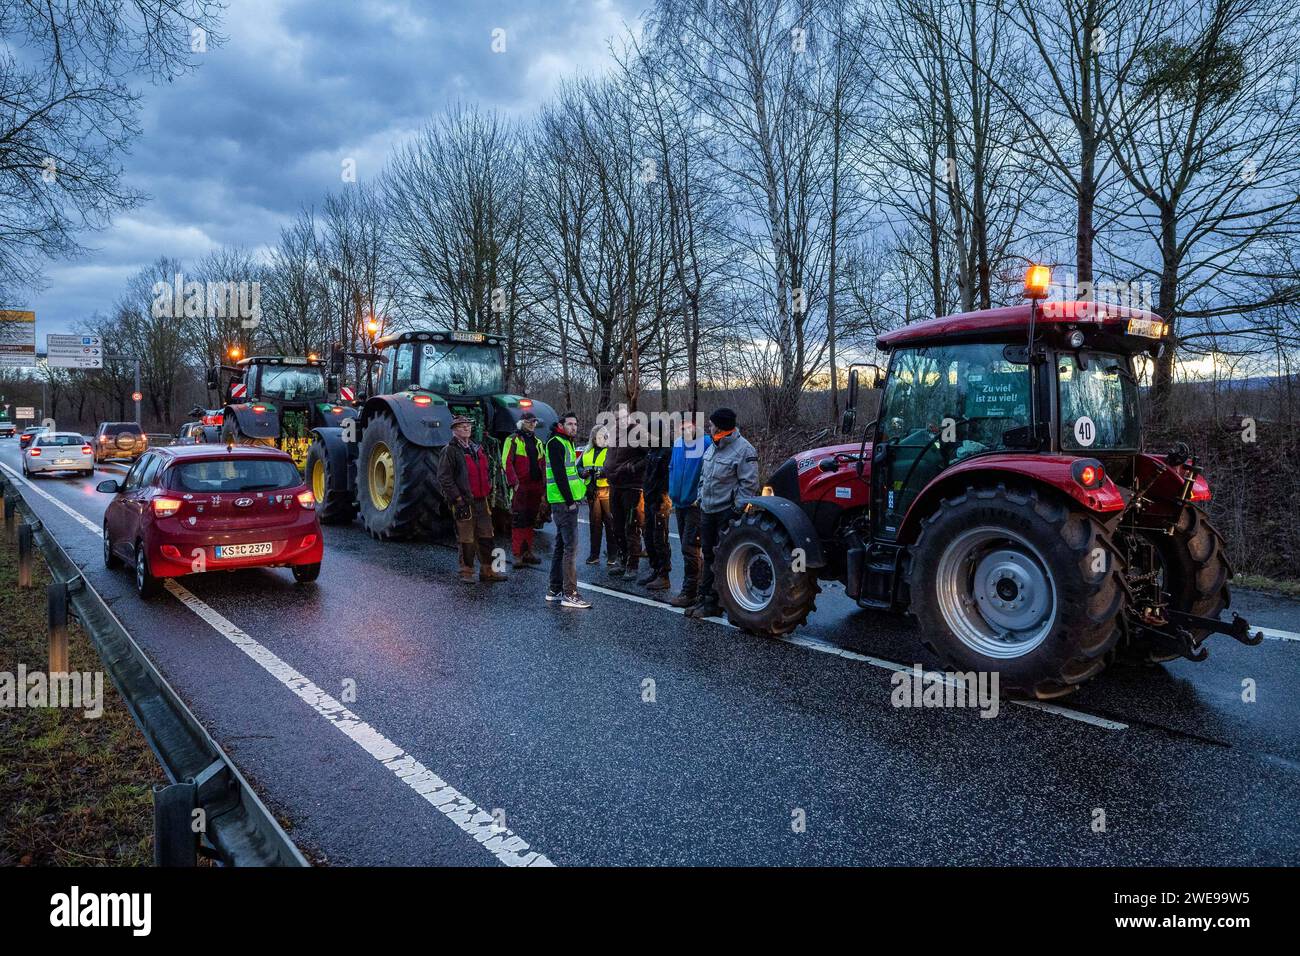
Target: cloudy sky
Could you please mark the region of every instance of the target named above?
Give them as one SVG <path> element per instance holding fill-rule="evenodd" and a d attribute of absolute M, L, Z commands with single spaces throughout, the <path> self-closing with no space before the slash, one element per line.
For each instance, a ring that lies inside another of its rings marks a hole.
<path fill-rule="evenodd" d="M 47 270 L 48 287 L 32 297 L 41 349 L 46 333 L 62 331 L 96 311 L 108 311 L 132 273 L 162 254 L 191 262 L 218 245 L 265 249 L 302 204 L 319 203 L 327 191 L 340 187 L 344 160 L 354 159 L 359 181 L 378 175 L 391 148 L 457 99 L 524 116 L 537 107 L 563 77 L 609 68 L 608 40 L 634 21 L 647 0 L 230 0 L 221 30 L 226 42 L 202 56 L 199 71 L 168 85 L 143 87 L 142 135 L 124 165 L 129 182 L 153 198 L 118 219 L 109 230 L 84 238 L 93 251 L 78 261 L 52 264 Z M 493 52 L 493 30 L 505 30 L 505 52 Z"/>

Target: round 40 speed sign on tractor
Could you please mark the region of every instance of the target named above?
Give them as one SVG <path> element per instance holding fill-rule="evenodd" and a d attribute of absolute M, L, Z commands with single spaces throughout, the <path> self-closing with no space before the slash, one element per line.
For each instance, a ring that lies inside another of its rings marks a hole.
<path fill-rule="evenodd" d="M 1081 447 L 1090 447 L 1096 439 L 1096 429 L 1093 420 L 1087 416 L 1082 416 L 1074 421 L 1073 429 L 1075 440 Z"/>

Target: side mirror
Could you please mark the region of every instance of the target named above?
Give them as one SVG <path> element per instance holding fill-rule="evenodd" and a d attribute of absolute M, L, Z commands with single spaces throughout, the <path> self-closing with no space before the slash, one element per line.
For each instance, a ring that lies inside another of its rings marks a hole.
<path fill-rule="evenodd" d="M 332 395 L 338 394 L 340 387 L 340 378 L 338 374 L 332 373 L 327 376 L 327 392 Z"/>
<path fill-rule="evenodd" d="M 121 486 L 117 480 L 106 480 L 99 483 L 96 487 L 97 492 L 108 494 L 116 494 L 121 490 Z"/>
<path fill-rule="evenodd" d="M 188 413 L 188 417 L 197 419 L 202 417 L 204 413 L 203 409 L 198 406 L 194 406 Z"/>
<path fill-rule="evenodd" d="M 220 390 L 220 369 L 213 367 L 206 370 L 206 385 L 209 390 Z"/>
<path fill-rule="evenodd" d="M 852 407 L 847 407 L 843 413 L 840 425 L 840 430 L 843 435 L 851 436 L 854 430 L 856 415 L 856 409 Z"/>

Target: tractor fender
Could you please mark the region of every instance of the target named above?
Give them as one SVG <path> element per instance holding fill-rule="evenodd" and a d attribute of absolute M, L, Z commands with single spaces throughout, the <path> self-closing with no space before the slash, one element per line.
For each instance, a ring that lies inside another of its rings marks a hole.
<path fill-rule="evenodd" d="M 820 568 L 827 565 L 821 542 L 812 522 L 798 502 L 785 498 L 771 495 L 738 499 L 738 505 L 770 513 L 778 520 L 791 538 L 793 546 L 804 551 L 807 568 Z"/>
<path fill-rule="evenodd" d="M 377 414 L 388 412 L 393 416 L 402 435 L 414 444 L 422 447 L 435 448 L 447 445 L 452 438 L 451 429 L 452 412 L 446 404 L 441 404 L 436 400 L 427 405 L 417 405 L 412 398 L 402 395 L 383 395 L 369 398 L 361 412 L 360 421 L 362 432 L 366 423 Z"/>
<path fill-rule="evenodd" d="M 340 426 L 346 419 L 356 419 L 359 414 L 355 408 L 346 405 L 323 403 L 317 406 L 322 422 L 322 427 Z"/>
<path fill-rule="evenodd" d="M 532 404 L 527 407 L 519 406 L 519 396 L 507 395 L 493 396 L 493 418 L 488 430 L 497 435 L 508 435 L 516 430 L 518 420 L 525 412 L 532 411 L 538 418 L 537 435 L 550 435 L 552 426 L 558 421 L 558 416 L 552 406 L 541 401 L 528 399 Z"/>
<path fill-rule="evenodd" d="M 223 413 L 226 421 L 234 419 L 242 435 L 256 439 L 279 439 L 281 429 L 279 409 L 271 405 L 264 405 L 264 412 L 255 412 L 252 407 L 253 403 L 241 403 L 226 406 Z"/>
<path fill-rule="evenodd" d="M 351 459 L 355 457 L 357 441 L 349 442 L 344 440 L 342 428 L 329 426 L 311 429 L 311 437 L 319 440 L 326 454 L 328 486 L 328 490 L 349 493 L 355 482 Z"/>
<path fill-rule="evenodd" d="M 1099 488 L 1086 489 L 1073 478 L 1072 467 L 1074 463 L 1089 456 L 999 453 L 973 457 L 948 468 L 932 479 L 915 498 L 899 527 L 897 538 L 899 543 L 909 543 L 915 540 L 925 517 L 932 513 L 943 499 L 959 494 L 968 486 L 974 484 L 997 485 L 1012 477 L 1027 485 L 1049 488 L 1071 498 L 1084 508 L 1106 518 L 1125 508 L 1124 496 L 1108 474 Z"/>

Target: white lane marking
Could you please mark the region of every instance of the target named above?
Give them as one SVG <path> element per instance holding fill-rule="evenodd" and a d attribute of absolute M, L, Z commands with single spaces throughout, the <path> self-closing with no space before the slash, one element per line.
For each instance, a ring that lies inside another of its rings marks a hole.
<path fill-rule="evenodd" d="M 887 670 L 899 672 L 911 672 L 913 667 L 847 650 L 821 640 L 801 635 L 791 635 L 777 640 L 817 652 L 824 653 Z M 1130 725 L 1047 702 L 1007 699 L 1007 703 L 1037 710 L 1109 730 L 1125 730 Z M 658 601 L 580 581 L 580 587 L 677 614 L 684 614 L 684 609 L 676 608 Z M 703 619 L 734 629 L 735 625 L 720 616 Z"/>
<path fill-rule="evenodd" d="M 493 815 L 475 803 L 293 668 L 271 651 L 173 579 L 168 579 L 164 586 L 173 596 L 328 721 L 507 866 L 555 866 L 546 856 L 535 851 L 527 852 L 529 844 L 507 827 L 498 826 Z M 76 511 L 0 463 L 14 478 L 71 516 L 93 533 L 102 537 L 102 530 Z"/>
<path fill-rule="evenodd" d="M 1263 627 L 1252 627 L 1252 631 L 1260 631 L 1266 639 L 1270 639 L 1286 641 L 1300 641 L 1300 633 Z"/>

